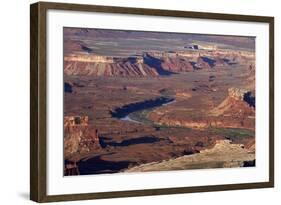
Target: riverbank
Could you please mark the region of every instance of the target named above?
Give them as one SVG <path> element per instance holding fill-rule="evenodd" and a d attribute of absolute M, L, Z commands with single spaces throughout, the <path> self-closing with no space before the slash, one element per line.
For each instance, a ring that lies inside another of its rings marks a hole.
<path fill-rule="evenodd" d="M 154 99 L 151 99 L 139 102 L 131 103 L 115 109 L 116 110 L 111 111 L 111 113 L 112 117 L 120 119 L 125 118 L 130 114 L 136 112 L 143 110 L 147 110 L 161 106 L 165 104 L 173 102 L 175 99 L 170 97 L 164 96 L 159 97 Z"/>

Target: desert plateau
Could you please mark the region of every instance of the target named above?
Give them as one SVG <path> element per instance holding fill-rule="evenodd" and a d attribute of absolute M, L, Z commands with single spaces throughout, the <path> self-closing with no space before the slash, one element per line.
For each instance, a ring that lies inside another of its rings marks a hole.
<path fill-rule="evenodd" d="M 233 36 L 143 31 L 131 31 L 64 27 L 64 69 L 64 176 L 79 175 L 181 170 L 195 169 L 218 168 L 250 167 L 255 166 L 255 38 L 247 36 Z"/>

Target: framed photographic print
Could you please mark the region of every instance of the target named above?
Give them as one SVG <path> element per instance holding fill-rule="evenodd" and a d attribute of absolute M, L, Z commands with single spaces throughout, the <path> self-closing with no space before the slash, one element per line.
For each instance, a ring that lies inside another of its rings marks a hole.
<path fill-rule="evenodd" d="M 194 12 L 70 4 L 40 2 L 31 5 L 30 33 L 31 91 L 31 154 L 30 198 L 35 201 L 44 202 L 184 193 L 274 187 L 274 17 Z"/>

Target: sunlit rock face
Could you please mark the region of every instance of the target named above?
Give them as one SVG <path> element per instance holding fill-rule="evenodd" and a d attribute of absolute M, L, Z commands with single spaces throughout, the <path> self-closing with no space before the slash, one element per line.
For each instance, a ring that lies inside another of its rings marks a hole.
<path fill-rule="evenodd" d="M 148 116 L 149 119 L 162 125 L 170 126 L 185 127 L 195 129 L 206 129 L 211 127 L 238 128 L 250 128 L 254 127 L 255 120 L 255 98 L 254 94 L 250 91 L 245 89 L 232 87 L 228 89 L 228 94 L 224 100 L 220 104 L 216 105 L 212 110 L 206 111 L 206 117 L 194 117 L 190 115 L 175 115 L 173 110 L 177 109 L 177 105 L 175 103 L 170 109 L 166 107 L 166 110 L 161 109 L 157 109 L 149 113 Z M 178 100 L 182 100 L 180 97 Z"/>
<path fill-rule="evenodd" d="M 137 77 L 154 76 L 154 77 L 159 75 L 156 68 L 150 66 L 144 63 L 143 57 L 140 56 L 136 57 L 121 57 L 103 56 L 92 54 L 78 54 L 80 55 L 74 54 L 76 55 L 69 55 L 64 58 L 64 70 L 65 74 L 70 75 L 75 75 L 98 76 L 124 76 Z"/>
<path fill-rule="evenodd" d="M 253 107 L 255 107 L 255 97 L 253 93 L 249 90 L 238 88 L 230 88 L 228 89 L 229 97 L 230 97 L 236 100 L 239 100 L 244 102 L 248 104 L 248 106 Z"/>
<path fill-rule="evenodd" d="M 247 91 L 247 90 L 239 88 L 235 88 L 233 87 L 228 89 L 228 93 L 229 97 L 231 97 L 235 99 L 236 100 L 243 100 L 244 94 L 249 91 Z"/>
<path fill-rule="evenodd" d="M 237 64 L 240 62 L 233 57 L 226 58 L 212 57 L 208 56 L 190 57 L 180 54 L 175 54 L 155 53 L 151 52 L 149 53 L 145 53 L 141 56 L 116 57 L 108 56 L 102 56 L 94 54 L 72 54 L 64 57 L 64 73 L 67 75 L 98 76 L 112 76 L 135 77 L 144 77 L 148 76 L 152 77 L 169 75 L 182 72 L 188 72 L 200 69 L 224 69 L 233 64 Z"/>

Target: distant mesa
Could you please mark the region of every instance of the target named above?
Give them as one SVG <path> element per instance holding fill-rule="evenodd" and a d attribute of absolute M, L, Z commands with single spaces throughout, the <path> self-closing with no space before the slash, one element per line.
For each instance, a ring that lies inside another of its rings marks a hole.
<path fill-rule="evenodd" d="M 65 74 L 70 75 L 108 76 L 122 76 L 127 77 L 125 76 L 138 77 L 144 77 L 148 76 L 153 77 L 161 75 L 168 75 L 173 73 L 165 70 L 161 66 L 160 60 L 158 59 L 146 56 L 147 57 L 140 56 L 120 57 L 108 56 L 104 56 L 92 54 L 76 54 L 74 55 L 69 55 L 64 58 L 65 63 L 64 70 Z"/>
<path fill-rule="evenodd" d="M 170 69 L 170 66 L 168 62 L 160 58 L 160 59 L 148 53 L 145 53 L 144 56 L 144 63 L 145 63 L 150 67 L 156 69 L 157 74 L 160 75 L 168 75 L 175 74 L 172 70 L 174 69 Z"/>
<path fill-rule="evenodd" d="M 191 44 L 184 46 L 185 49 L 194 50 L 209 50 L 209 51 L 213 50 L 217 50 L 219 48 L 214 44 Z"/>
<path fill-rule="evenodd" d="M 145 77 L 167 76 L 183 72 L 189 72 L 202 69 L 223 69 L 245 61 L 244 59 L 251 59 L 254 57 L 247 53 L 239 54 L 239 55 L 223 51 L 215 50 L 210 53 L 209 50 L 202 50 L 194 52 L 188 51 L 159 51 L 143 52 L 142 54 L 127 56 L 111 56 L 99 55 L 92 52 L 92 49 L 84 45 L 81 45 L 81 49 L 85 52 L 79 52 L 72 54 L 66 54 L 64 57 L 64 74 L 69 75 L 96 76 Z"/>
<path fill-rule="evenodd" d="M 65 116 L 64 119 L 64 126 L 67 127 L 82 126 L 88 126 L 88 116 Z"/>

